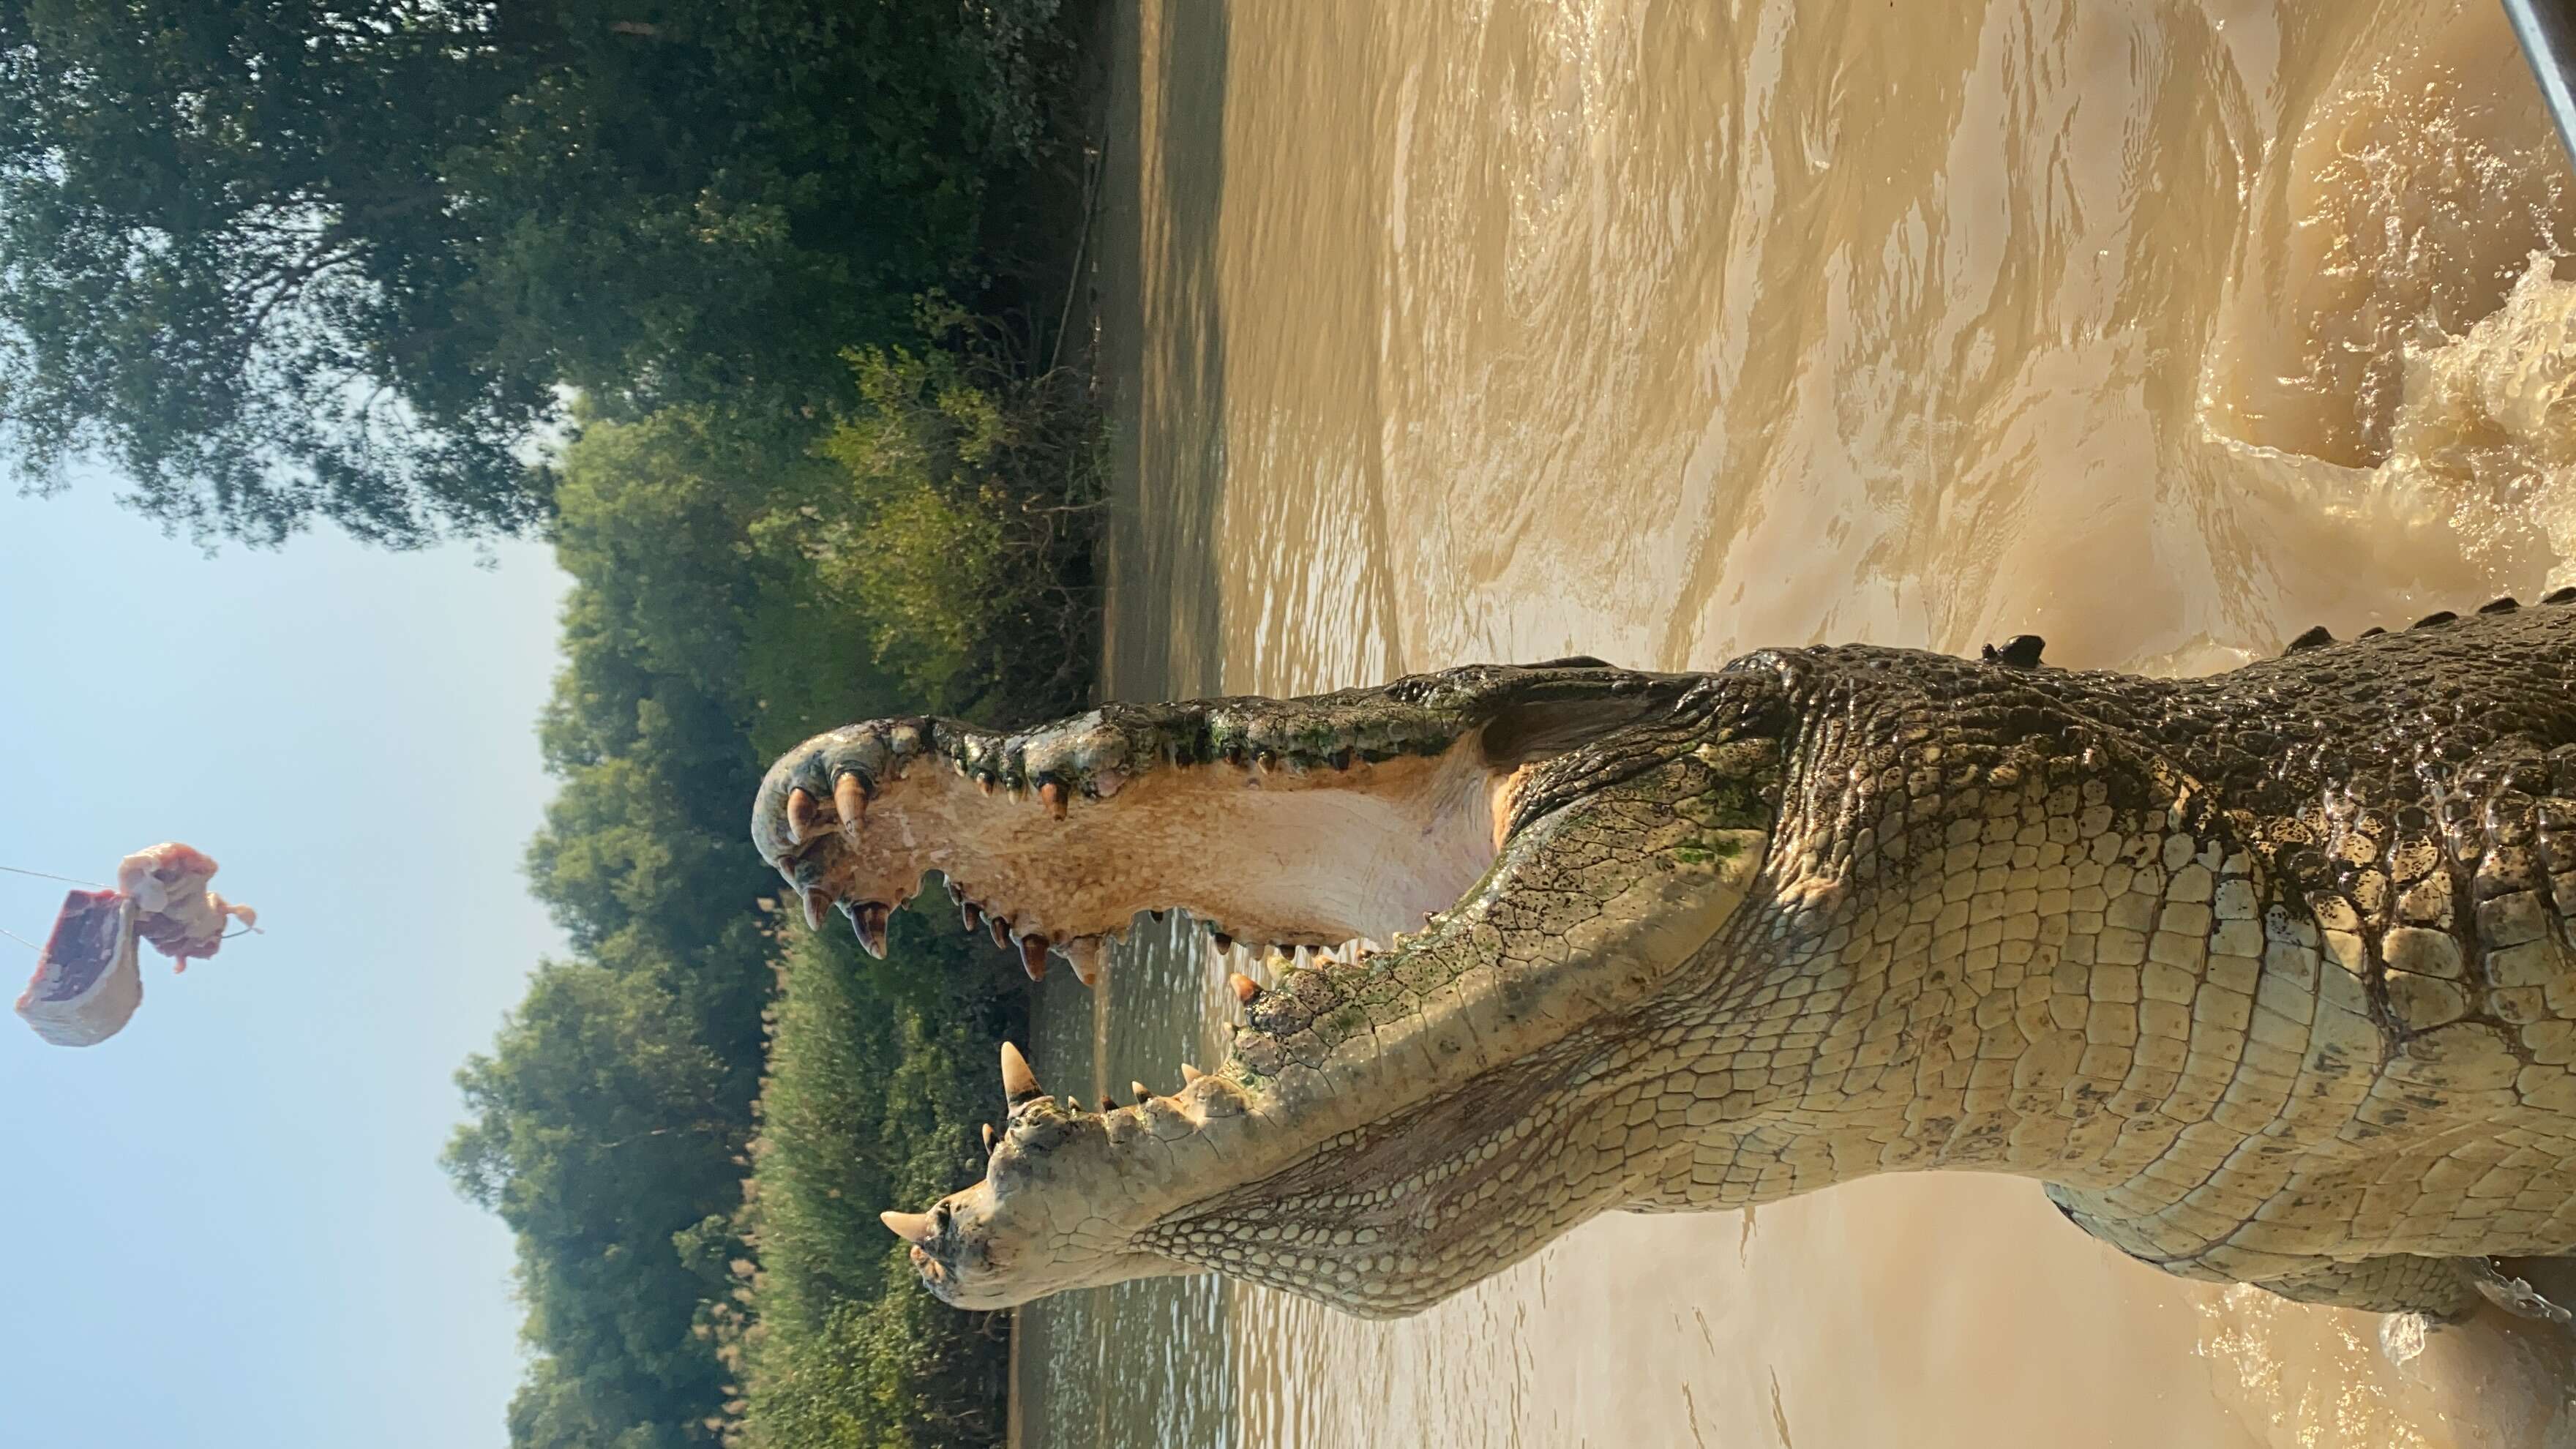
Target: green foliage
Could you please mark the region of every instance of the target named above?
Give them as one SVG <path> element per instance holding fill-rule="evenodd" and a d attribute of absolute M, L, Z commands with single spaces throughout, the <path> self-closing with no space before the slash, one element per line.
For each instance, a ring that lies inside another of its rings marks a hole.
<path fill-rule="evenodd" d="M 0 401 L 26 476 L 42 482 L 73 454 L 102 454 L 132 478 L 142 506 L 178 527 L 273 544 L 318 515 L 389 545 L 543 522 L 552 480 L 522 457 L 568 383 L 635 417 L 673 403 L 723 402 L 787 415 L 849 397 L 840 348 L 912 337 L 911 297 L 941 285 L 994 303 L 1017 284 L 991 264 L 996 236 L 1025 225 L 1051 100 L 1071 49 L 1055 0 L 542 0 L 506 5 L 487 0 L 0 0 Z"/>
<path fill-rule="evenodd" d="M 1059 370 L 1026 378 L 990 345 L 920 353 L 894 348 L 853 351 L 860 400 L 821 448 L 846 471 L 847 493 L 838 506 L 808 519 L 819 584 L 870 622 L 877 659 L 905 688 L 942 710 L 1009 726 L 1045 716 L 1077 694 L 1097 653 L 1099 604 L 1090 555 L 1105 497 L 1106 442 L 1076 374 Z"/>
<path fill-rule="evenodd" d="M 725 1067 L 702 1043 L 679 1005 L 647 975 L 621 975 L 588 963 L 547 963 L 535 973 L 528 997 L 505 1025 L 492 1055 L 472 1057 L 457 1077 L 472 1117 L 452 1141 L 443 1162 L 462 1192 L 499 1215 L 518 1234 L 527 1337 L 547 1354 L 512 1407 L 514 1443 L 635 1449 L 679 1443 L 667 1406 L 718 1399 L 721 1370 L 694 1335 L 698 1293 L 667 1291 L 673 1239 L 738 1191 L 730 1164 L 747 1138 L 745 1112 L 723 1098 Z"/>
<path fill-rule="evenodd" d="M 494 1054 L 473 1060 L 460 1080 L 473 1114 L 446 1159 L 462 1191 L 499 1212 L 518 1234 L 528 1340 L 541 1354 L 513 1412 L 514 1444 L 556 1446 L 624 1444 L 636 1433 L 670 1435 L 721 1412 L 724 1373 L 697 1329 L 703 1303 L 726 1292 L 730 1236 L 760 1071 L 772 948 L 758 906 L 778 885 L 744 840 L 744 811 L 770 750 L 773 712 L 750 680 L 789 669 L 751 664 L 748 638 L 785 612 L 800 615 L 794 668 L 814 680 L 786 704 L 804 720 L 859 713 L 884 696 L 853 624 L 790 602 L 811 591 L 811 566 L 796 549 L 757 549 L 748 536 L 774 488 L 821 487 L 835 471 L 809 457 L 805 433 L 697 407 L 624 424 L 590 418 L 565 453 L 557 558 L 575 581 L 564 608 L 563 665 L 539 737 L 561 787 L 529 852 L 530 887 L 565 927 L 581 960 L 542 968 Z M 655 1182 L 628 1185 L 584 1154 L 592 1142 L 623 1143 L 613 1159 L 657 1162 Z M 645 1091 L 659 1062 L 690 1062 L 686 1092 Z"/>
<path fill-rule="evenodd" d="M 695 404 L 622 421 L 584 409 L 562 459 L 557 557 L 575 582 L 563 608 L 563 665 L 539 737 L 560 788 L 528 853 L 530 884 L 569 933 L 577 960 L 543 966 L 494 1048 L 459 1074 L 471 1115 L 445 1158 L 457 1186 L 517 1232 L 532 1368 L 511 1412 L 512 1444 L 550 1449 L 656 1449 L 751 1434 L 773 1444 L 984 1444 L 1000 1431 L 1000 1344 L 922 1296 L 873 1213 L 947 1189 L 971 1168 L 975 1124 L 991 1111 L 993 1048 L 1025 1002 L 1015 965 L 897 913 L 893 961 L 879 966 L 798 930 L 782 945 L 767 906 L 781 886 L 744 838 L 746 808 L 768 759 L 820 725 L 923 708 L 930 689 L 983 678 L 956 650 L 987 647 L 998 626 L 986 611 L 1036 591 L 921 588 L 938 607 L 889 619 L 903 595 L 853 555 L 880 551 L 888 501 L 918 496 L 954 513 L 955 565 L 989 581 L 1037 516 L 1064 529 L 1037 555 L 1088 588 L 1090 511 L 1026 511 L 1004 479 L 1067 490 L 1000 465 L 1033 470 L 1032 432 L 1089 466 L 1098 427 L 1071 387 L 1049 391 L 932 355 L 886 368 L 903 385 L 855 416 L 876 442 L 817 453 L 814 428 L 767 413 Z M 1039 714 L 1078 705 L 1092 654 L 1084 645 L 1042 688 L 974 686 Z M 854 481 L 853 457 L 876 469 L 881 490 Z M 761 1164 L 747 1217 L 743 1170 Z M 770 1032 L 771 985 L 789 985 Z M 930 461 L 895 467 L 901 446 Z"/>
<path fill-rule="evenodd" d="M 869 668 L 858 624 L 796 601 L 812 597 L 812 567 L 794 548 L 758 548 L 750 536 L 771 488 L 819 487 L 831 471 L 810 461 L 795 429 L 758 429 L 709 409 L 673 409 L 636 423 L 591 422 L 565 453 L 557 559 L 577 583 L 564 605 L 563 669 L 539 731 L 546 761 L 563 783 L 529 852 L 531 886 L 588 956 L 618 970 L 651 972 L 684 1000 L 717 1055 L 730 1065 L 729 1098 L 747 1107 L 757 1070 L 767 954 L 751 909 L 777 882 L 746 846 L 744 812 L 769 756 L 817 719 L 854 716 L 885 696 L 883 679 Z M 753 636 L 779 634 L 776 615 L 793 615 L 798 626 L 770 647 L 790 651 L 791 667 L 752 666 Z M 755 693 L 754 673 L 793 674 L 808 682 L 781 701 Z"/>
<path fill-rule="evenodd" d="M 781 982 L 746 1221 L 759 1258 L 754 1326 L 734 1338 L 748 1379 L 741 1442 L 749 1449 L 837 1449 L 841 1446 L 984 1446 L 1002 1442 L 1008 1317 L 958 1313 L 927 1297 L 897 1242 L 874 1219 L 885 1204 L 926 1201 L 976 1174 L 982 1159 L 977 1124 L 996 1114 L 995 1042 L 1024 1025 L 1023 996 L 1000 953 L 974 950 L 907 911 L 897 915 L 890 969 L 866 970 L 840 941 L 801 936 L 783 944 Z"/>

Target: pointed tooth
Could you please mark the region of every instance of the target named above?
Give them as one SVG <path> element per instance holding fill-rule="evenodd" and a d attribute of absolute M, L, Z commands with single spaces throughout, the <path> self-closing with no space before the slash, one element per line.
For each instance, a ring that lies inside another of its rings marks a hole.
<path fill-rule="evenodd" d="M 843 772 L 835 781 L 834 798 L 840 829 L 845 838 L 855 844 L 860 837 L 868 798 L 867 789 L 856 772 Z"/>
<path fill-rule="evenodd" d="M 809 929 L 818 932 L 822 929 L 826 910 L 832 903 L 831 897 L 819 887 L 806 888 L 801 894 L 803 913 Z"/>
<path fill-rule="evenodd" d="M 995 1129 L 989 1122 L 981 1125 L 982 1144 L 989 1154 L 993 1146 L 995 1138 Z"/>
<path fill-rule="evenodd" d="M 1078 1116 L 1083 1114 L 1084 1110 L 1078 1098 L 1069 1093 L 1063 1097 L 1063 1105 L 1068 1112 Z"/>
<path fill-rule="evenodd" d="M 863 902 L 851 912 L 853 927 L 860 945 L 872 957 L 881 961 L 886 958 L 888 946 L 887 935 L 890 911 L 885 904 L 874 902 Z"/>
<path fill-rule="evenodd" d="M 1033 932 L 1019 939 L 1019 948 L 1024 971 L 1032 982 L 1042 980 L 1046 972 L 1048 943 L 1043 934 Z"/>
<path fill-rule="evenodd" d="M 1179 1069 L 1185 1085 L 1199 1081 L 1205 1074 L 1190 1063 L 1185 1062 L 1180 1064 Z"/>
<path fill-rule="evenodd" d="M 971 936 L 983 927 L 984 921 L 982 913 L 976 904 L 970 901 L 961 903 L 960 908 L 960 916 L 965 930 Z"/>
<path fill-rule="evenodd" d="M 1140 1105 L 1144 1102 L 1151 1099 L 1153 1095 L 1141 1082 L 1130 1080 L 1131 1094 Z"/>
<path fill-rule="evenodd" d="M 816 826 L 816 802 L 811 794 L 800 787 L 791 790 L 787 798 L 787 815 L 790 829 L 799 844 L 812 836 Z"/>
<path fill-rule="evenodd" d="M 926 1213 L 907 1213 L 887 1211 L 880 1214 L 880 1220 L 892 1232 L 919 1248 L 936 1241 L 938 1235 L 933 1217 Z"/>
<path fill-rule="evenodd" d="M 1054 951 L 1066 959 L 1081 982 L 1087 987 L 1096 986 L 1100 978 L 1103 953 L 1100 941 L 1095 937 L 1077 937 L 1054 946 Z"/>
<path fill-rule="evenodd" d="M 1065 820 L 1068 809 L 1068 791 L 1064 785 L 1054 780 L 1047 780 L 1040 785 L 1039 794 L 1042 802 L 1052 817 L 1058 820 Z"/>
<path fill-rule="evenodd" d="M 1100 1114 L 1105 1115 L 1119 1110 L 1119 1104 L 1114 1096 L 1104 1095 L 1099 1099 Z"/>
<path fill-rule="evenodd" d="M 1015 1045 L 1006 1041 L 1001 1046 L 1001 1068 L 1007 1106 L 1015 1108 L 1025 1102 L 1045 1095 L 1026 1059 Z"/>
<path fill-rule="evenodd" d="M 1011 924 L 1007 918 L 995 915 L 988 918 L 988 924 L 993 942 L 997 949 L 1008 949 L 1013 945 L 1010 932 Z"/>
<path fill-rule="evenodd" d="M 953 879 L 946 879 L 945 884 L 945 889 L 953 904 L 962 906 L 967 903 L 968 898 L 963 888 Z"/>
<path fill-rule="evenodd" d="M 1259 985 L 1249 977 L 1239 972 L 1229 974 L 1228 984 L 1239 1003 L 1249 1005 L 1261 991 Z"/>

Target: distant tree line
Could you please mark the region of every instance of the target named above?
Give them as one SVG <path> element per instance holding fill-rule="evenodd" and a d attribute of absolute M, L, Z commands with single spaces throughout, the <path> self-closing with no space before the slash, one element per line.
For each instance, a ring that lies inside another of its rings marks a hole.
<path fill-rule="evenodd" d="M 531 1449 L 995 1445 L 1002 1435 L 1004 1335 L 927 1299 L 872 1213 L 971 1175 L 997 1038 L 1024 1025 L 1025 991 L 1011 962 L 899 913 L 892 961 L 873 964 L 771 909 L 779 884 L 746 843 L 747 804 L 767 759 L 816 728 L 870 715 L 937 710 L 1017 723 L 1083 704 L 1098 646 L 1093 560 L 1104 443 L 1082 374 L 1053 367 L 1065 277 L 1046 264 L 1072 237 L 1069 110 L 1080 29 L 1055 0 L 383 0 L 0 0 L 0 441 L 20 483 L 44 487 L 81 456 L 112 464 L 146 513 L 201 540 L 275 544 L 320 521 L 390 547 L 513 531 L 549 537 L 574 584 L 561 617 L 563 661 L 539 736 L 559 790 L 528 853 L 528 878 L 571 942 L 458 1077 L 467 1113 L 444 1158 L 454 1183 L 513 1229 L 532 1366 L 508 1413 L 511 1444 Z"/>
<path fill-rule="evenodd" d="M 1012 956 L 967 945 L 935 892 L 940 928 L 899 912 L 889 962 L 867 962 L 837 932 L 817 939 L 774 911 L 782 886 L 746 842 L 747 805 L 769 759 L 826 724 L 937 707 L 1010 724 L 1084 704 L 1097 644 L 1087 525 L 1102 483 L 1099 425 L 1060 372 L 1016 376 L 1000 362 L 861 353 L 862 399 L 819 448 L 721 413 L 673 407 L 631 423 L 588 417 L 562 459 L 556 557 L 574 580 L 563 614 L 563 663 L 539 735 L 559 788 L 528 856 L 530 883 L 571 937 L 571 958 L 543 963 L 493 1048 L 458 1073 L 469 1111 L 445 1158 L 457 1186 L 516 1232 L 535 1370 L 511 1409 L 513 1445 L 645 1449 L 694 1443 L 967 1445 L 997 1442 L 1003 1340 L 929 1301 L 873 1213 L 971 1178 L 977 1124 L 990 1116 L 994 1046 L 1025 1026 L 1025 983 Z"/>
<path fill-rule="evenodd" d="M 273 543 L 318 517 L 388 545 L 543 524 L 555 480 L 527 443 L 559 418 L 567 387 L 620 416 L 691 402 L 795 415 L 851 397 L 842 349 L 906 339 L 916 294 L 939 288 L 981 307 L 1020 278 L 1032 172 L 1050 143 L 1049 96 L 1072 42 L 1050 0 L 0 0 L 0 415 L 21 480 L 42 485 L 71 457 L 94 454 L 117 465 L 148 512 L 197 535 Z"/>

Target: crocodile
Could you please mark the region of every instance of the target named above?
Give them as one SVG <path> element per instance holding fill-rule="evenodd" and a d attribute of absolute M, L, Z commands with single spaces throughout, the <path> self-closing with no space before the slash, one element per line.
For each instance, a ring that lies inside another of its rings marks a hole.
<path fill-rule="evenodd" d="M 1975 659 L 1860 644 L 1762 650 L 1709 673 L 1642 673 L 1587 658 L 1461 667 L 1319 696 L 1111 705 L 1015 734 L 930 717 L 870 721 L 818 735 L 777 760 L 755 801 L 753 838 L 818 926 L 833 908 L 882 956 L 889 913 L 941 874 L 968 928 L 1097 980 L 1105 951 L 1147 912 L 1188 910 L 1218 943 L 1270 943 L 1267 960 L 1233 976 L 1223 1065 L 1092 1107 L 1048 1094 L 1015 1046 L 1001 1049 L 1006 1128 L 986 1131 L 985 1177 L 924 1211 L 883 1215 L 937 1297 L 980 1310 L 1144 1276 L 1216 1271 L 1374 1318 L 1418 1313 L 1602 1213 L 1745 1209 L 1879 1172 L 1966 1169 L 2032 1177 L 2074 1226 L 2165 1272 L 2353 1308 L 2457 1317 L 2484 1300 L 2555 1315 L 2497 1261 L 2576 1255 L 2576 589 L 2340 641 L 2313 629 L 2279 657 L 2193 680 L 2055 668 L 2029 635 Z"/>

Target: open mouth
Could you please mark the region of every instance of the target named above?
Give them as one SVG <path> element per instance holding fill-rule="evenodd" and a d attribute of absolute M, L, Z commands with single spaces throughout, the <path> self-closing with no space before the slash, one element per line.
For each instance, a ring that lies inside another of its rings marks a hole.
<path fill-rule="evenodd" d="M 1017 950 L 1031 978 L 1041 977 L 1051 956 L 1066 960 L 1086 984 L 1097 980 L 1106 945 L 1124 938 L 1139 913 L 1187 909 L 1222 946 L 1239 939 L 1279 950 L 1388 938 L 1455 900 L 1493 863 L 1511 790 L 1474 735 L 1357 741 L 1328 729 L 1259 729 L 1218 718 L 1182 733 L 1100 712 L 1026 737 L 1006 738 L 939 721 L 881 721 L 819 737 L 775 771 L 754 829 L 763 852 L 795 887 L 811 925 L 837 907 L 868 951 L 882 957 L 889 913 L 913 897 L 932 871 L 944 876 L 964 927 Z"/>
<path fill-rule="evenodd" d="M 1211 1267 L 1381 1314 L 1412 1311 L 1463 1285 L 1468 1267 L 1544 1239 L 1511 1214 L 1568 1224 L 1629 1192 L 1623 1168 L 1546 1195 L 1536 1157 L 1588 1150 L 1628 1124 L 1593 1121 L 1607 1021 L 1658 991 L 1729 916 L 1760 863 L 1776 794 L 1776 741 L 1711 744 L 1707 718 L 1759 683 L 1630 673 L 1583 660 L 1522 668 L 1474 666 L 1326 696 L 1113 706 L 1017 735 L 924 718 L 865 723 L 817 736 L 773 765 L 753 811 L 752 836 L 818 925 L 838 908 L 871 954 L 885 952 L 887 918 L 934 872 L 946 878 L 965 927 L 1015 945 L 1032 977 L 1061 957 L 1088 983 L 1141 912 L 1187 909 L 1215 941 L 1270 946 L 1269 984 L 1234 975 L 1228 1051 L 1208 1073 L 1183 1065 L 1179 1090 L 1084 1106 L 1045 1095 L 1017 1051 L 1003 1049 L 1008 1127 L 989 1137 L 985 1178 L 923 1212 L 886 1214 L 932 1292 L 961 1307 L 993 1308 L 1080 1286 Z M 1525 1104 L 1570 1102 L 1580 1129 L 1533 1143 Z"/>

